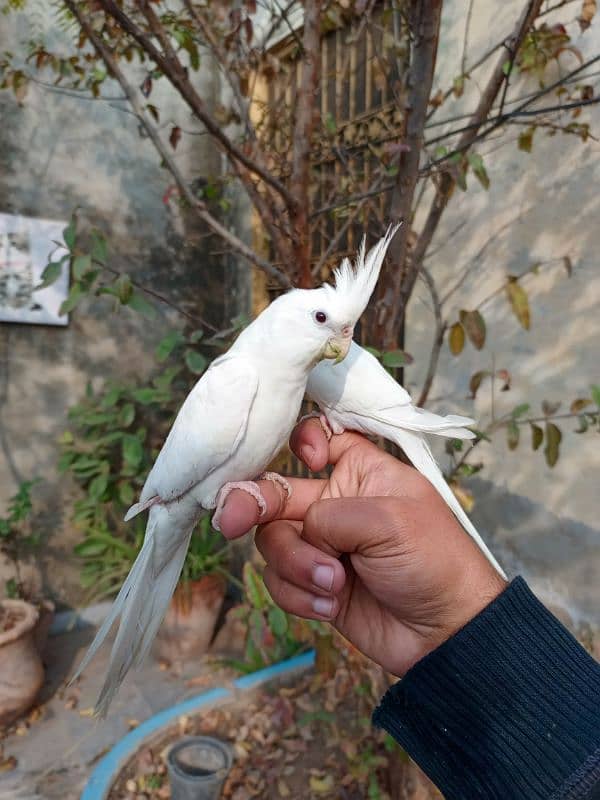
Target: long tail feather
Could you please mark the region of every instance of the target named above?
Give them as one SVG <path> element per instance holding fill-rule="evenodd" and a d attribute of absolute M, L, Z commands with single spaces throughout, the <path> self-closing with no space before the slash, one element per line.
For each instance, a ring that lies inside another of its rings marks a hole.
<path fill-rule="evenodd" d="M 505 572 L 487 546 L 458 501 L 443 476 L 427 443 L 421 434 L 408 431 L 398 431 L 396 435 L 387 436 L 400 446 L 414 466 L 431 482 L 453 512 L 465 530 L 474 540 L 490 562 L 502 577 L 506 578 Z"/>
<path fill-rule="evenodd" d="M 183 517 L 179 526 L 177 516 L 169 513 L 165 506 L 154 505 L 150 511 L 144 544 L 107 617 L 78 668 L 72 681 L 83 672 L 105 639 L 116 619 L 120 616 L 118 632 L 112 647 L 107 675 L 96 704 L 95 713 L 100 716 L 105 716 L 111 702 L 129 669 L 140 664 L 149 650 L 166 612 L 181 572 L 187 551 L 194 523 L 187 516 Z"/>
<path fill-rule="evenodd" d="M 473 419 L 456 415 L 443 416 L 414 406 L 403 405 L 391 407 L 370 416 L 374 419 L 401 430 L 408 430 L 451 438 L 466 439 L 475 438 L 475 434 L 465 426 L 475 424 Z"/>

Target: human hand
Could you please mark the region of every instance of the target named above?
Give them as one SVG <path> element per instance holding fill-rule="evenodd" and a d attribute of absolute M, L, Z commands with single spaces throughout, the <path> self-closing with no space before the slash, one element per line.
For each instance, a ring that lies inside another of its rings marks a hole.
<path fill-rule="evenodd" d="M 329 479 L 289 479 L 293 495 L 288 500 L 281 488 L 270 481 L 259 482 L 268 507 L 256 535 L 256 544 L 266 561 L 264 581 L 274 601 L 288 612 L 310 619 L 328 620 L 360 650 L 393 674 L 401 676 L 415 663 L 454 634 L 504 590 L 506 584 L 462 528 L 432 485 L 416 470 L 392 457 L 358 434 L 346 433 L 327 440 L 317 419 L 307 419 L 295 429 L 289 442 L 294 452 L 315 472 L 330 464 L 334 466 Z M 244 492 L 233 491 L 227 500 L 220 522 L 224 535 L 234 539 L 259 522 L 255 500 Z"/>

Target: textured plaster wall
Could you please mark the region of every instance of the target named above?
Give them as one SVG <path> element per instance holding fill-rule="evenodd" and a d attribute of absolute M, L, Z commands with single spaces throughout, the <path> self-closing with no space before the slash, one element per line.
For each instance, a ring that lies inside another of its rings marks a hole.
<path fill-rule="evenodd" d="M 106 231 L 110 244 L 111 264 L 176 303 L 219 324 L 239 311 L 241 300 L 235 270 L 209 252 L 215 249 L 203 230 L 179 212 L 175 203 L 167 207 L 162 198 L 171 181 L 149 141 L 141 136 L 135 117 L 123 110 L 125 104 L 117 99 L 100 103 L 33 86 L 20 107 L 10 92 L 0 92 L 0 211 L 66 221 L 77 205 L 82 218 Z M 43 552 L 43 578 L 48 592 L 60 601 L 75 603 L 80 597 L 76 561 L 70 552 L 78 537 L 69 519 L 70 498 L 74 490 L 68 479 L 56 476 L 57 438 L 65 428 L 67 409 L 81 398 L 88 380 L 98 385 L 108 378 L 146 377 L 152 369 L 152 353 L 157 342 L 171 326 L 182 326 L 182 316 L 157 303 L 158 317 L 152 323 L 127 309 L 113 315 L 108 302 L 85 302 L 72 313 L 68 329 L 0 323 L 0 509 L 21 480 L 37 475 L 44 481 L 36 490 L 37 525 L 49 537 Z M 177 150 L 178 163 L 188 179 L 218 175 L 220 160 L 205 137 L 184 135 Z M 199 129 L 177 98 L 159 85 L 151 99 L 160 108 L 162 124 L 178 122 L 185 131 Z M 29 20 L 22 18 L 15 24 L 10 16 L 2 24 L 0 47 L 14 50 L 29 33 Z M 218 90 L 215 74 L 210 68 L 200 74 L 199 87 L 208 103 L 212 102 Z M 123 93 L 113 84 L 102 91 L 116 99 Z M 57 36 L 48 17 L 47 34 L 51 41 Z"/>
<path fill-rule="evenodd" d="M 498 150 L 498 142 L 488 141 L 480 146 L 492 184 L 487 192 L 470 175 L 468 193 L 455 192 L 433 246 L 440 249 L 427 263 L 444 294 L 487 241 L 507 223 L 511 223 L 474 262 L 463 288 L 449 303 L 449 308 L 473 308 L 500 284 L 507 273 L 518 275 L 534 263 L 569 254 L 575 267 L 570 279 L 560 262 L 524 282 L 530 295 L 533 322 L 529 333 L 519 326 L 503 294 L 484 308 L 489 340 L 480 353 L 468 346 L 459 358 L 452 357 L 445 345 L 432 394 L 432 407 L 470 412 L 483 425 L 490 416 L 489 386 L 482 387 L 475 402 L 467 399 L 469 377 L 477 370 L 507 368 L 513 375 L 513 389 L 498 396 L 495 413 L 502 413 L 525 401 L 537 412 L 543 399 L 564 401 L 561 411 L 568 412 L 571 399 L 589 394 L 588 384 L 600 382 L 598 343 L 600 339 L 600 230 L 599 221 L 600 143 L 591 139 L 585 144 L 573 137 L 536 132 L 532 154 L 518 151 L 516 140 L 522 127 L 509 128 L 509 143 Z M 566 602 L 573 612 L 600 622 L 600 534 L 598 494 L 600 455 L 598 432 L 575 436 L 576 421 L 564 421 L 560 462 L 552 469 L 547 467 L 541 451 L 531 453 L 529 429 L 522 431 L 523 439 L 517 451 L 509 452 L 502 436 L 495 437 L 493 445 L 481 444 L 479 456 L 485 464 L 482 480 L 471 481 L 477 502 L 473 516 L 512 569 L 524 572 L 538 591 Z M 471 63 L 511 30 L 523 3 L 475 0 L 469 47 Z M 464 36 L 465 4 L 455 0 L 444 5 L 442 44 L 437 65 L 437 84 L 445 89 L 459 72 Z M 432 315 L 422 301 L 412 305 L 407 346 L 417 359 L 406 375 L 413 388 L 422 385 L 433 332 Z M 600 19 L 582 36 L 579 32 L 574 4 L 557 15 L 560 20 L 574 20 L 567 26 L 585 59 L 600 53 Z M 457 113 L 473 110 L 485 81 L 485 70 L 479 70 L 476 81 L 470 81 Z M 578 120 L 589 120 L 597 135 L 600 131 L 600 110 L 591 105 Z M 579 62 L 567 52 L 561 58 L 563 74 L 577 67 Z M 536 80 L 518 82 L 515 90 L 520 95 L 537 90 Z M 598 75 L 584 80 L 600 91 Z M 442 120 L 451 113 L 442 107 L 435 117 Z M 550 105 L 557 102 L 555 93 L 540 102 Z M 556 69 L 550 69 L 547 82 L 557 77 Z M 443 131 L 444 127 L 431 129 L 430 135 Z M 426 292 L 419 290 L 420 299 L 427 301 Z"/>

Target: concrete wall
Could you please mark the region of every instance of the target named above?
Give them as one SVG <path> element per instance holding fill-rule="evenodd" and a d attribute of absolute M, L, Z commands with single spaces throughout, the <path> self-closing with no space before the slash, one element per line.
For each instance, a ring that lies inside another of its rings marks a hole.
<path fill-rule="evenodd" d="M 208 317 L 218 326 L 240 310 L 236 272 L 220 257 L 210 255 L 213 243 L 204 229 L 178 210 L 176 202 L 166 206 L 162 197 L 173 179 L 160 167 L 158 156 L 121 99 L 98 102 L 32 85 L 22 107 L 17 104 L 11 92 L 0 92 L 0 211 L 67 221 L 76 206 L 82 219 L 105 230 L 110 242 L 111 264 L 193 313 Z M 73 488 L 68 480 L 56 476 L 57 438 L 65 428 L 68 407 L 79 401 L 90 378 L 96 385 L 108 378 L 145 377 L 152 369 L 152 351 L 169 327 L 183 327 L 185 319 L 164 305 L 156 304 L 158 316 L 152 324 L 127 308 L 114 315 L 106 301 L 83 302 L 72 314 L 68 329 L 0 323 L 0 509 L 20 481 L 38 475 L 44 482 L 35 490 L 38 526 L 48 538 L 42 557 L 46 590 L 58 600 L 73 603 L 80 598 L 77 563 L 70 551 L 79 536 L 68 519 Z M 178 164 L 189 179 L 218 175 L 221 161 L 205 137 L 184 134 L 177 150 Z M 170 123 L 178 123 L 185 131 L 199 129 L 189 113 L 167 87 L 157 86 L 150 99 L 161 109 L 161 122 L 167 136 Z M 11 15 L 3 20 L 0 47 L 18 50 L 16 42 L 29 37 L 30 19 Z M 219 90 L 215 71 L 209 68 L 200 75 L 200 89 L 209 104 Z M 48 16 L 45 34 L 54 44 L 61 39 Z M 122 94 L 119 86 L 105 85 L 102 93 L 116 99 Z"/>
<path fill-rule="evenodd" d="M 589 395 L 589 383 L 600 383 L 598 344 L 600 336 L 599 216 L 600 144 L 592 138 L 586 143 L 562 133 L 550 138 L 540 129 L 535 135 L 532 154 L 519 151 L 516 140 L 522 127 L 513 127 L 502 139 L 507 143 L 498 149 L 498 141 L 489 140 L 480 146 L 492 184 L 486 192 L 470 174 L 467 193 L 455 192 L 433 245 L 440 250 L 427 262 L 443 295 L 487 241 L 507 223 L 511 223 L 475 262 L 463 288 L 448 305 L 450 309 L 473 308 L 503 282 L 506 273 L 520 274 L 533 264 L 568 254 L 575 267 L 569 279 L 560 260 L 524 281 L 531 298 L 532 323 L 530 332 L 521 329 L 503 293 L 484 307 L 489 341 L 480 353 L 468 345 L 461 356 L 454 359 L 444 345 L 438 377 L 432 389 L 431 406 L 471 413 L 483 426 L 490 416 L 490 387 L 484 384 L 475 401 L 467 400 L 469 376 L 480 369 L 507 368 L 514 378 L 511 391 L 497 395 L 496 414 L 502 414 L 522 402 L 531 402 L 533 411 L 539 413 L 541 400 L 562 400 L 564 413 L 574 398 Z M 552 470 L 545 463 L 542 451 L 531 452 L 529 430 L 522 431 L 523 441 L 515 452 L 508 451 L 504 435 L 495 436 L 492 444 L 481 444 L 479 457 L 485 464 L 482 481 L 471 481 L 478 502 L 473 515 L 513 571 L 522 571 L 542 594 L 562 598 L 576 618 L 580 613 L 600 623 L 600 529 L 598 521 L 598 472 L 600 461 L 597 431 L 575 436 L 576 421 L 564 420 L 560 460 Z M 511 30 L 524 3 L 475 0 L 471 30 L 468 63 L 472 63 Z M 445 4 L 436 82 L 444 90 L 460 72 L 466 12 L 464 3 L 454 0 Z M 410 315 L 407 349 L 416 357 L 416 363 L 406 371 L 411 388 L 422 385 L 433 329 L 432 316 L 422 302 L 416 301 Z M 600 18 L 581 36 L 576 18 L 580 5 L 573 4 L 556 13 L 554 19 L 569 21 L 568 29 L 586 59 L 600 52 Z M 462 101 L 437 110 L 436 120 L 474 109 L 488 72 L 483 68 L 468 85 Z M 577 120 L 591 122 L 593 134 L 600 135 L 600 110 L 590 105 Z M 518 80 L 511 94 L 518 96 L 538 89 L 536 79 Z M 578 66 L 578 58 L 566 52 L 560 59 L 563 75 Z M 598 75 L 575 82 L 590 83 L 600 92 Z M 552 105 L 558 101 L 552 92 L 539 104 Z M 548 84 L 559 75 L 554 66 L 547 71 Z M 430 129 L 430 135 L 441 132 L 443 128 Z"/>

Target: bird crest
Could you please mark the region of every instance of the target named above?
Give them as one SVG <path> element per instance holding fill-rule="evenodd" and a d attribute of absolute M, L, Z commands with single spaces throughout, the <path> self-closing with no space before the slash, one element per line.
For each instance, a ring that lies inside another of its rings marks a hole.
<path fill-rule="evenodd" d="M 350 319 L 356 321 L 364 311 L 376 285 L 384 258 L 390 243 L 401 224 L 389 227 L 384 237 L 366 253 L 366 237 L 363 238 L 354 265 L 348 258 L 344 258 L 340 265 L 334 271 L 335 286 L 325 285 L 324 288 L 335 294 L 336 301 L 342 305 L 347 312 Z"/>

